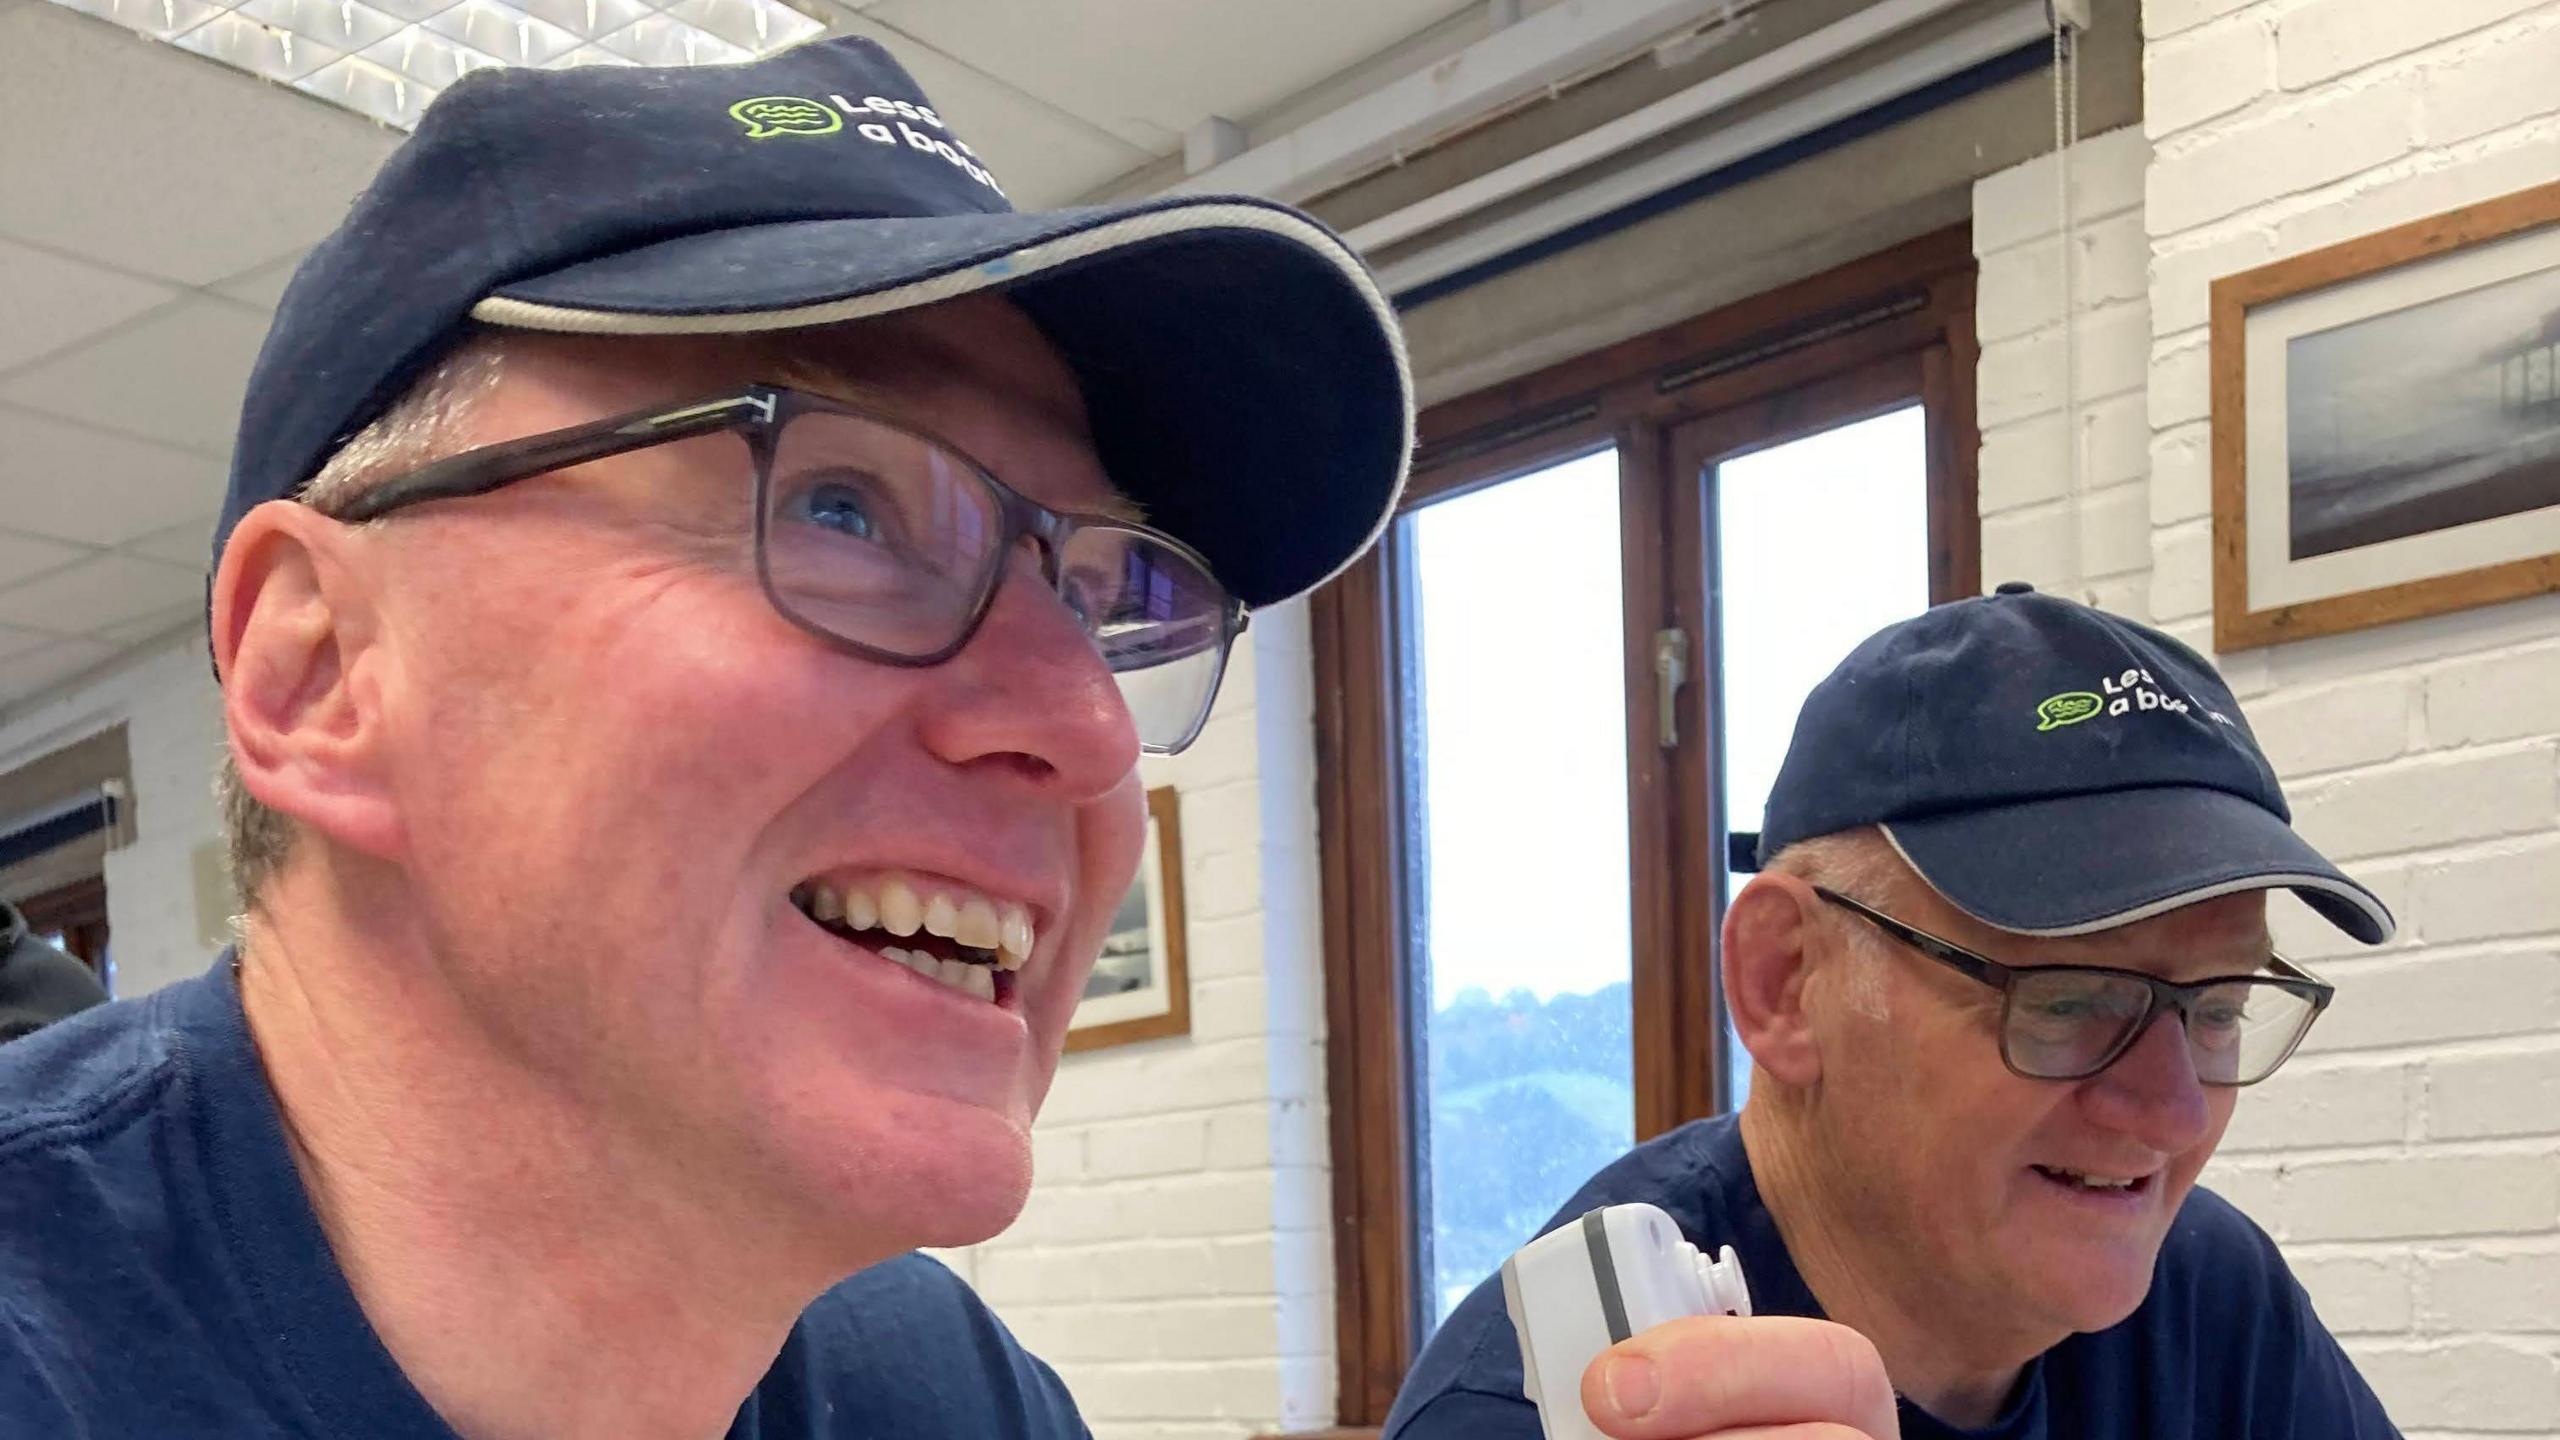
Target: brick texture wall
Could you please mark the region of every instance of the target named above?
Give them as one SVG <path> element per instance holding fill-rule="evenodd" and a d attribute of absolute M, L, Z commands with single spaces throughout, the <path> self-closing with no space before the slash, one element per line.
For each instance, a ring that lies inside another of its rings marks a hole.
<path fill-rule="evenodd" d="M 1193 1007 L 1191 1036 L 1066 1056 L 1035 1135 L 1036 1187 L 1024 1216 L 1007 1234 L 952 1259 L 1031 1348 L 1061 1371 L 1100 1440 L 1214 1440 L 1329 1423 L 1335 1401 L 1312 734 L 1311 654 L 1303 604 L 1257 613 L 1204 736 L 1183 756 L 1145 762 L 1147 784 L 1179 786 Z"/>
<path fill-rule="evenodd" d="M 2278 942 L 2339 983 L 2341 996 L 2295 1062 L 2243 1100 L 2208 1180 L 2279 1238 L 2317 1304 L 2410 1436 L 2560 1436 L 2560 599 L 2547 598 L 2219 657 L 2292 795 L 2304 833 L 2384 895 L 2403 923 L 2393 945 L 2369 951 L 2279 901 Z M 2210 650 L 2207 286 L 2214 277 L 2560 176 L 2560 0 L 2148 0 L 2144 126 L 2090 140 L 2079 153 L 2084 489 L 2075 497 L 2061 477 L 2059 407 L 2035 348 L 2055 346 L 2054 173 L 2048 158 L 1985 180 L 1974 197 L 1982 276 L 1985 579 L 2018 574 L 2146 619 Z M 2131 344 L 2148 358 L 2125 425 L 2112 386 Z M 2127 298 L 2122 244 L 2138 234 L 2145 284 Z"/>
<path fill-rule="evenodd" d="M 2077 438 L 2065 417 L 2057 174 L 2049 158 L 1989 176 L 1975 187 L 1973 227 L 1980 269 L 1977 295 L 1979 472 L 1983 578 L 1988 585 L 2015 578 L 2130 614 L 2146 610 L 2151 563 L 2146 390 L 2150 327 L 2142 189 L 2147 146 L 2136 128 L 2085 139 L 2071 158 L 2076 244 L 2071 266 L 2074 298 Z M 2075 442 L 2082 456 L 2078 490 L 2074 491 L 2068 460 Z"/>

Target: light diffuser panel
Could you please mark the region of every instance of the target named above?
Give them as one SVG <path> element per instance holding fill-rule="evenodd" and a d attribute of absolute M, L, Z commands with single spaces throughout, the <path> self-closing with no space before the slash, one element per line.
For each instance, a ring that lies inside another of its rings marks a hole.
<path fill-rule="evenodd" d="M 468 71 L 496 64 L 561 69 L 593 64 L 702 65 L 757 59 L 824 32 L 823 24 L 780 0 L 55 0 L 60 4 L 307 92 L 389 126 L 412 129 L 430 100 Z"/>

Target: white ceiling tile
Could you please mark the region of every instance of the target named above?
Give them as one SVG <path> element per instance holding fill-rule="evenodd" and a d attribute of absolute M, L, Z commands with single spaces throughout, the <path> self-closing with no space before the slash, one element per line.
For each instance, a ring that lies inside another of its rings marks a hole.
<path fill-rule="evenodd" d="M 1212 113 L 1244 121 L 1471 6 L 1451 0 L 1291 0 L 1285 4 L 1204 4 L 1194 0 L 1090 0 L 1026 5 L 1017 0 L 880 0 L 866 14 L 1159 156 L 1179 151 L 1185 131 Z"/>
<path fill-rule="evenodd" d="M 0 239 L 0 311 L 10 322 L 0 329 L 0 371 L 5 371 L 94 335 L 168 300 L 178 293 L 173 288 Z"/>
<path fill-rule="evenodd" d="M 202 573 L 123 555 L 102 555 L 35 580 L 0 589 L 0 624 L 67 635 L 88 635 L 202 601 Z"/>
<path fill-rule="evenodd" d="M 271 311 L 280 303 L 283 292 L 307 252 L 298 251 L 212 287 L 219 294 Z"/>
<path fill-rule="evenodd" d="M 17 657 L 60 643 L 60 638 L 49 634 L 0 625 L 0 665 Z"/>
<path fill-rule="evenodd" d="M 204 297 L 176 303 L 134 324 L 0 381 L 0 398 L 116 430 L 226 456 L 230 448 L 249 371 L 268 323 L 266 318 L 233 302 Z"/>
<path fill-rule="evenodd" d="M 0 14 L 0 194 L 0 232 L 134 271 L 198 286 L 234 276 L 326 235 L 400 137 L 335 107 L 56 5 L 23 4 Z"/>
<path fill-rule="evenodd" d="M 212 529 L 216 518 L 212 513 L 200 518 L 174 526 L 124 546 L 126 552 L 202 571 L 209 566 Z"/>
<path fill-rule="evenodd" d="M 204 629 L 206 610 L 201 600 L 185 606 L 175 607 L 140 619 L 109 627 L 99 633 L 98 638 L 120 649 L 133 647 L 189 627 Z"/>
<path fill-rule="evenodd" d="M 64 567 L 95 552 L 84 547 L 62 543 L 50 538 L 0 527 L 0 584 L 5 584 Z"/>
<path fill-rule="evenodd" d="M 881 43 L 912 75 L 941 115 L 990 167 L 1015 207 L 1029 211 L 1063 203 L 1153 159 L 1152 153 L 1127 144 L 972 68 L 930 47 L 857 17 L 842 17 L 831 27 L 832 33 L 864 35 Z"/>
<path fill-rule="evenodd" d="M 86 638 L 58 640 L 9 660 L 6 665 L 0 665 L 0 711 L 19 706 L 108 659 L 115 653 L 114 646 Z"/>
<path fill-rule="evenodd" d="M 116 546 L 172 529 L 178 517 L 202 514 L 218 506 L 225 479 L 223 462 L 210 456 L 104 431 L 32 411 L 0 406 L 0 513 L 14 529 L 101 546 Z"/>

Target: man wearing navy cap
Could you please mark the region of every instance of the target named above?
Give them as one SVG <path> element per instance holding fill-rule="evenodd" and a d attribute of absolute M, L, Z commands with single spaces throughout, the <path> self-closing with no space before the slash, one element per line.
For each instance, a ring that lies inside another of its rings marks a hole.
<path fill-rule="evenodd" d="M 2195 1182 L 2246 1087 L 2283 1065 L 2331 998 L 2331 987 L 2272 951 L 2265 892 L 2286 888 L 2359 941 L 2381 943 L 2393 928 L 2385 906 L 2294 834 L 2277 780 L 2228 690 L 2201 656 L 2154 630 L 2014 584 L 1889 627 L 1856 649 L 1808 698 L 1766 808 L 1760 871 L 1730 902 L 1722 931 L 1723 985 L 1735 1027 L 1756 1063 L 1745 1108 L 1653 1139 L 1593 1177 L 1548 1225 L 1607 1203 L 1660 1204 L 1700 1247 L 1735 1246 L 1761 1319 L 1682 1322 L 1607 1355 L 1584 1382 L 1591 1413 L 1621 1435 L 1799 1434 L 1752 1426 L 1828 1421 L 1879 1440 L 2239 1440 L 2368 1440 L 2397 1434 L 2262 1230 Z M 1538 1436 L 1498 1281 L 1487 1281 L 1434 1334 L 1385 1426 L 1389 1440 Z"/>
<path fill-rule="evenodd" d="M 1392 315 L 1356 256 L 1316 223 L 1264 202 L 1197 197 L 1040 215 L 1014 212 L 983 162 L 877 46 L 828 40 L 746 67 L 475 72 L 445 94 L 287 291 L 249 386 L 208 591 L 229 745 L 225 816 L 247 908 L 240 947 L 205 976 L 56 1026 L 0 1053 L 0 1428 L 9 1436 L 613 1437 L 1082 1435 L 1072 1403 L 954 1276 L 914 1250 L 983 1241 L 1013 1220 L 1031 1183 L 1029 1129 L 1144 832 L 1136 758 L 1193 740 L 1250 609 L 1301 594 L 1356 557 L 1391 511 L 1410 445 L 1410 391 Z"/>

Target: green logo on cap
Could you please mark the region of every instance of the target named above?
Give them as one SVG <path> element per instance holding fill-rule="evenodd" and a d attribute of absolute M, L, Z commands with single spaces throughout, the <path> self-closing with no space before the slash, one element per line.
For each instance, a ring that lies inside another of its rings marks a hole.
<path fill-rule="evenodd" d="M 2103 705 L 2102 697 L 2092 692 L 2078 691 L 2057 694 L 2041 702 L 2036 710 L 2041 722 L 2036 729 L 2041 732 L 2081 722 L 2099 713 Z"/>
<path fill-rule="evenodd" d="M 761 139 L 784 134 L 821 135 L 836 133 L 843 129 L 843 116 L 832 107 L 800 97 L 784 96 L 766 96 L 743 100 L 729 107 L 729 113 L 747 127 L 748 138 Z"/>

